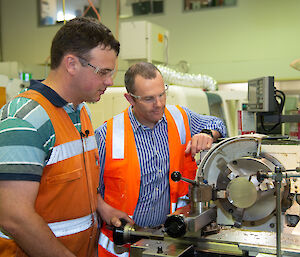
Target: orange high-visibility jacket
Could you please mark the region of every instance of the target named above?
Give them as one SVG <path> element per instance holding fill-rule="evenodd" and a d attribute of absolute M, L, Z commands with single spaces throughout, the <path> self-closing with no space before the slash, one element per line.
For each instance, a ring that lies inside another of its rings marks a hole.
<path fill-rule="evenodd" d="M 134 212 L 139 197 L 141 174 L 134 136 L 127 109 L 122 113 L 114 117 L 107 122 L 106 147 L 106 158 L 104 172 L 105 195 L 104 198 L 107 203 L 116 208 L 123 211 L 132 216 Z M 191 179 L 195 178 L 197 166 L 191 155 L 185 156 L 186 145 L 190 141 L 191 136 L 188 118 L 185 111 L 179 106 L 168 106 L 165 110 L 165 114 L 168 126 L 168 134 L 170 166 L 169 178 L 174 171 L 180 171 L 183 177 Z M 114 250 L 112 235 L 111 231 L 107 230 L 104 225 L 101 231 L 98 250 L 98 256 L 118 256 Z M 185 196 L 188 192 L 188 184 L 184 182 L 175 182 L 170 179 L 170 200 L 171 204 L 170 208 L 171 212 L 175 211 L 176 203 L 179 197 Z"/>
<path fill-rule="evenodd" d="M 82 126 L 82 132 L 87 130 L 90 132 L 87 137 L 81 138 L 80 134 L 63 108 L 58 108 L 53 105 L 42 95 L 38 92 L 33 90 L 29 90 L 16 97 L 23 97 L 32 99 L 36 101 L 45 109 L 49 116 L 54 127 L 56 139 L 51 156 L 43 172 L 35 205 L 36 212 L 43 218 L 58 239 L 72 252 L 77 256 L 84 257 L 91 257 L 97 256 L 96 252 L 97 246 L 97 219 L 96 215 L 97 193 L 97 188 L 99 181 L 99 161 L 97 147 L 91 122 L 85 107 L 83 107 L 80 114 L 80 118 Z M 0 257 L 27 256 L 16 244 L 15 241 L 11 239 L 0 231 Z"/>

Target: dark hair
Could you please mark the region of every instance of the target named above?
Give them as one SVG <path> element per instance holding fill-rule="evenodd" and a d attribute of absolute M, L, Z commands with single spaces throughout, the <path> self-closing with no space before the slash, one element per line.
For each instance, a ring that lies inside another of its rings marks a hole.
<path fill-rule="evenodd" d="M 134 82 L 135 84 L 135 78 L 138 74 L 139 75 L 146 79 L 152 79 L 156 78 L 158 72 L 160 73 L 159 69 L 154 65 L 152 63 L 144 62 L 139 62 L 130 66 L 128 70 L 126 71 L 124 79 L 127 92 L 130 93 L 135 93 Z"/>
<path fill-rule="evenodd" d="M 110 30 L 104 25 L 97 20 L 93 18 L 79 17 L 80 18 L 75 18 L 69 21 L 59 29 L 53 39 L 51 49 L 51 69 L 57 68 L 60 64 L 63 58 L 66 54 L 71 53 L 80 57 L 83 57 L 89 60 L 89 51 L 94 48 L 98 46 L 108 47 L 114 50 L 118 56 L 120 48 L 120 44 L 114 37 Z"/>

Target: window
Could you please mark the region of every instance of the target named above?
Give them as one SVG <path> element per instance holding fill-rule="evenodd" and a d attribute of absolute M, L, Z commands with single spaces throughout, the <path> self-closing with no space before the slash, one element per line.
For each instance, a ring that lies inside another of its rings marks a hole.
<path fill-rule="evenodd" d="M 96 11 L 99 13 L 99 0 L 92 0 L 92 7 L 87 0 L 65 0 L 65 15 L 63 12 L 63 0 L 38 0 L 39 9 L 39 25 L 53 25 L 64 21 L 65 20 L 69 20 L 76 17 L 84 16 L 88 16 L 96 18 L 98 17 Z"/>

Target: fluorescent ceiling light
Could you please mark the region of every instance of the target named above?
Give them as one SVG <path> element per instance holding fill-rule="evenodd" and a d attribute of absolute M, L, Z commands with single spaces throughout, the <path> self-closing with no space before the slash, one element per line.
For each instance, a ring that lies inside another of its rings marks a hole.
<path fill-rule="evenodd" d="M 57 12 L 57 21 L 64 21 L 64 16 L 62 11 L 58 11 L 60 12 Z M 67 20 L 67 21 L 72 19 L 76 17 L 74 14 L 70 13 L 65 13 L 65 20 Z"/>

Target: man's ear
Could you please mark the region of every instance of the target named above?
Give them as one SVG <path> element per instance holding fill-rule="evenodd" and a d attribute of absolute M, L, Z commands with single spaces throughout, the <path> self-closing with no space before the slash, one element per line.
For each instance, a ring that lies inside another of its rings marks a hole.
<path fill-rule="evenodd" d="M 128 102 L 133 106 L 135 105 L 135 102 L 132 96 L 128 93 L 124 93 L 124 95 Z"/>
<path fill-rule="evenodd" d="M 69 55 L 64 56 L 63 61 L 66 69 L 68 73 L 72 74 L 70 75 L 75 75 L 79 68 L 80 63 L 79 62 L 78 58 L 71 54 L 67 54 Z"/>

